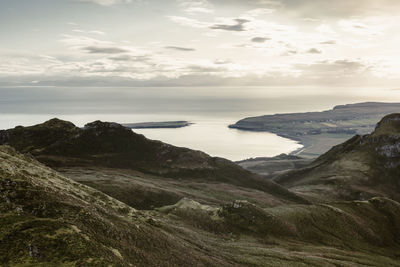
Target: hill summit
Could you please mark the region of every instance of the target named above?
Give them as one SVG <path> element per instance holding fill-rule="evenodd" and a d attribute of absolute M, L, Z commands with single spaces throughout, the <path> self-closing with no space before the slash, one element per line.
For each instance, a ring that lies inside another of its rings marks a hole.
<path fill-rule="evenodd" d="M 372 134 L 373 137 L 386 135 L 387 136 L 393 136 L 400 135 L 400 113 L 394 113 L 396 114 L 391 114 L 386 116 L 378 123 L 376 128 L 375 130 Z"/>

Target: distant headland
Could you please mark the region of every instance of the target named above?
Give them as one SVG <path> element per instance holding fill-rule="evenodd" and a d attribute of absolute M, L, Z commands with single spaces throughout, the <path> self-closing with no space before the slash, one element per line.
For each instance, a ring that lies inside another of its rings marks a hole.
<path fill-rule="evenodd" d="M 330 148 L 347 140 L 357 134 L 364 135 L 373 131 L 377 122 L 384 116 L 391 113 L 398 113 L 400 110 L 400 103 L 364 102 L 366 103 L 360 103 L 337 106 L 330 110 L 319 112 L 293 113 L 283 114 L 267 115 L 242 119 L 229 127 L 241 130 L 254 131 L 264 131 L 274 133 L 280 136 L 298 141 L 305 147 L 292 153 L 293 154 L 308 158 L 315 158 L 329 150 Z"/>

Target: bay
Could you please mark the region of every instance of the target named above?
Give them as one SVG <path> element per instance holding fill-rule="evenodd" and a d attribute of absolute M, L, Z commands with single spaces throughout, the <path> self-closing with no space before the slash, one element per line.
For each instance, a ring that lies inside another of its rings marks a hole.
<path fill-rule="evenodd" d="M 93 87 L 84 88 L 44 87 L 0 87 L 0 130 L 21 125 L 27 126 L 39 123 L 55 117 L 74 122 L 78 127 L 95 120 L 112 121 L 122 123 L 185 120 L 195 123 L 188 127 L 173 129 L 135 129 L 134 131 L 143 134 L 148 138 L 158 140 L 175 145 L 203 151 L 211 155 L 236 160 L 257 157 L 274 156 L 283 153 L 289 153 L 301 147 L 297 142 L 280 137 L 274 134 L 263 132 L 250 132 L 230 129 L 226 126 L 246 117 L 279 113 L 313 111 L 319 111 L 329 109 L 336 105 L 368 101 L 400 101 L 399 90 L 386 90 L 370 88 L 349 88 L 291 87 L 279 88 L 257 87 L 199 87 L 179 88 L 167 87 L 115 88 Z"/>

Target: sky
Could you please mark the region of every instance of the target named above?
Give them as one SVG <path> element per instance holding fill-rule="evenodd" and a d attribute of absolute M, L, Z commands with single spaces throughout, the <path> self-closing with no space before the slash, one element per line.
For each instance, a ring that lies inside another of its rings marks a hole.
<path fill-rule="evenodd" d="M 400 1 L 395 0 L 142 0 L 0 0 L 0 86 L 213 86 L 326 86 L 399 88 L 400 74 Z"/>

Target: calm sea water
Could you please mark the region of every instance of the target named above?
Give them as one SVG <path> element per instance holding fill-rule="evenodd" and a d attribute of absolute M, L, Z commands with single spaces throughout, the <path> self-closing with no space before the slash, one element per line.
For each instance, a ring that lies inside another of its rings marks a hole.
<path fill-rule="evenodd" d="M 283 138 L 270 133 L 247 132 L 226 128 L 231 124 L 244 117 L 289 112 L 315 111 L 329 109 L 336 105 L 366 101 L 381 101 L 400 102 L 400 95 L 398 90 L 344 88 L 340 89 L 332 88 L 268 88 L 256 87 L 238 88 L 234 87 L 226 88 L 88 88 L 35 87 L 12 88 L 0 88 L 0 129 L 10 128 L 19 125 L 32 125 L 56 117 L 74 122 L 78 126 L 82 126 L 86 123 L 96 120 L 111 121 L 126 123 L 154 121 L 187 120 L 195 123 L 188 127 L 176 129 L 146 129 L 134 130 L 149 138 L 159 140 L 176 145 L 204 151 L 210 155 L 223 157 L 233 160 L 239 160 L 252 157 L 273 156 L 282 153 L 287 153 L 302 147 L 294 141 Z"/>

